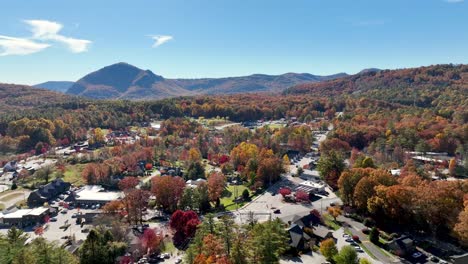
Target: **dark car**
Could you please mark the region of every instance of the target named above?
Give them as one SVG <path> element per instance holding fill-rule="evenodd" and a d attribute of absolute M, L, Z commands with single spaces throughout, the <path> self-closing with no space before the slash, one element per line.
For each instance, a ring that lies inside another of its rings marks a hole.
<path fill-rule="evenodd" d="M 274 214 L 280 214 L 281 213 L 280 209 L 276 209 L 275 211 L 274 209 Z"/>

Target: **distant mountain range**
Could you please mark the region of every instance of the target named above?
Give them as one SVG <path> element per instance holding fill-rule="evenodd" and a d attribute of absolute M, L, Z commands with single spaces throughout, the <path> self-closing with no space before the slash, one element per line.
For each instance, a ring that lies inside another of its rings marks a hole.
<path fill-rule="evenodd" d="M 67 81 L 50 81 L 34 85 L 34 87 L 41 88 L 49 90 L 54 91 L 65 93 L 74 83 L 75 82 Z"/>
<path fill-rule="evenodd" d="M 256 74 L 248 76 L 220 78 L 182 79 L 167 79 L 161 76 L 155 74 L 149 70 L 143 70 L 126 63 L 116 63 L 91 73 L 85 76 L 71 85 L 65 93 L 75 95 L 98 99 L 126 99 L 141 100 L 156 99 L 179 96 L 226 94 L 230 94 L 252 92 L 281 92 L 290 87 L 299 84 L 325 81 L 347 76 L 347 74 L 343 73 L 327 76 L 319 76 L 306 73 L 288 73 L 280 75 L 274 75 Z M 39 85 L 40 87 L 57 91 L 55 82 L 50 82 Z"/>
<path fill-rule="evenodd" d="M 468 85 L 468 65 L 454 65 L 450 64 L 393 70 L 381 70 L 375 69 L 365 70 L 358 74 L 317 82 L 318 79 L 306 74 L 287 74 L 274 77 L 267 75 L 254 75 L 243 77 L 186 80 L 182 79 L 165 79 L 148 71 L 143 71 L 127 64 L 120 63 L 108 67 L 86 76 L 69 88 L 68 94 L 50 91 L 29 86 L 0 83 L 0 113 L 5 112 L 13 113 L 17 110 L 29 109 L 40 106 L 50 107 L 55 104 L 80 103 L 88 101 L 73 94 L 106 98 L 122 98 L 155 99 L 164 97 L 185 95 L 235 93 L 243 90 L 228 89 L 223 87 L 238 87 L 241 81 L 253 83 L 262 81 L 263 85 L 281 90 L 279 83 L 285 80 L 303 81 L 305 79 L 295 80 L 301 76 L 314 81 L 296 85 L 284 90 L 281 94 L 288 95 L 305 95 L 310 94 L 320 97 L 343 98 L 349 97 L 375 99 L 386 102 L 425 107 L 437 106 L 441 114 L 448 114 L 455 106 L 459 107 L 458 112 L 466 112 L 466 108 Z M 464 118 L 461 122 L 468 122 L 468 114 Z M 218 87 L 212 90 L 201 87 Z M 237 80 L 236 84 L 229 84 Z"/>

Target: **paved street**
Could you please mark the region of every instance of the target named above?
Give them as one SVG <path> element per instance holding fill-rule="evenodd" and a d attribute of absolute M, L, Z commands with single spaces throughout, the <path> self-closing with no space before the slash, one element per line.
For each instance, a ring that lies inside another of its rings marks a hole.
<path fill-rule="evenodd" d="M 347 242 L 346 242 L 344 237 L 343 236 L 344 232 L 344 228 L 341 228 L 333 232 L 333 236 L 337 239 L 336 244 L 336 245 L 339 251 L 343 246 L 347 246 L 351 244 Z M 364 252 L 359 253 L 358 251 L 358 257 L 361 258 L 365 258 L 371 261 L 373 262 L 371 263 L 383 263 L 374 259 L 365 252 Z M 368 244 L 365 244 L 366 248 L 368 248 L 367 245 Z"/>
<path fill-rule="evenodd" d="M 368 236 L 360 231 L 365 228 L 367 228 L 361 223 L 357 222 L 352 219 L 341 216 L 337 220 L 347 223 L 350 227 L 349 231 L 351 231 L 353 235 L 357 235 L 366 248 L 378 259 L 384 263 L 402 263 L 397 258 L 389 256 L 383 253 L 382 250 L 377 247 L 377 246 L 370 242 Z"/>

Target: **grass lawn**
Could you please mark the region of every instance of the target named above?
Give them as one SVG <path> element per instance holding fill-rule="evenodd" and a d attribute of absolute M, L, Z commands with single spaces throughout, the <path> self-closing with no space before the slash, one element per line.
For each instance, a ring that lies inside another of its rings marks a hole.
<path fill-rule="evenodd" d="M 1 196 L 0 201 L 5 202 L 7 202 L 11 200 L 15 199 L 19 197 L 23 197 L 24 196 L 23 192 L 15 192 Z"/>
<path fill-rule="evenodd" d="M 242 207 L 244 204 L 244 202 L 238 203 L 239 204 L 234 203 L 234 199 L 236 198 L 236 187 L 237 189 L 237 196 L 241 196 L 243 191 L 248 189 L 246 186 L 242 185 L 229 185 L 224 191 L 222 195 L 221 202 L 222 206 L 223 204 L 225 208 L 225 210 L 230 211 L 235 210 L 238 208 Z"/>
<path fill-rule="evenodd" d="M 270 129 L 279 129 L 285 127 L 285 125 L 283 124 L 270 124 L 268 125 Z"/>
<path fill-rule="evenodd" d="M 162 253 L 173 253 L 177 250 L 176 249 L 173 243 L 170 239 L 166 239 L 165 241 L 164 239 L 164 250 L 163 248 Z"/>
<path fill-rule="evenodd" d="M 339 223 L 335 221 L 331 215 L 327 213 L 325 213 L 324 215 L 323 213 L 323 218 L 325 225 L 334 230 L 338 230 L 341 227 Z"/>
<path fill-rule="evenodd" d="M 378 259 L 374 256 L 376 255 L 373 255 L 371 251 L 368 250 L 364 244 L 365 243 L 360 242 L 358 243 L 360 246 L 371 258 L 376 259 Z M 370 241 L 369 243 L 371 243 Z"/>
<path fill-rule="evenodd" d="M 87 164 L 77 164 L 73 165 L 69 165 L 66 167 L 66 171 L 65 171 L 63 180 L 67 182 L 69 182 L 75 185 L 76 186 L 80 186 L 84 185 L 84 182 L 82 177 L 81 174 L 82 171 L 86 165 Z"/>

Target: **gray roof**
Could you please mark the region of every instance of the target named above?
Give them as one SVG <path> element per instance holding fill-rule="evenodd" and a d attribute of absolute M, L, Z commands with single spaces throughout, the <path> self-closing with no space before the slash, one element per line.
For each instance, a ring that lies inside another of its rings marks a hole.
<path fill-rule="evenodd" d="M 332 232 L 329 229 L 324 226 L 321 225 L 317 225 L 319 226 L 314 227 L 314 231 L 313 231 L 315 235 L 321 238 L 325 238 Z"/>
<path fill-rule="evenodd" d="M 288 230 L 289 233 L 291 238 L 290 245 L 290 246 L 297 247 L 298 247 L 302 239 L 309 240 L 310 238 L 310 236 L 304 232 L 303 233 L 302 227 L 296 224 L 293 224 Z"/>

